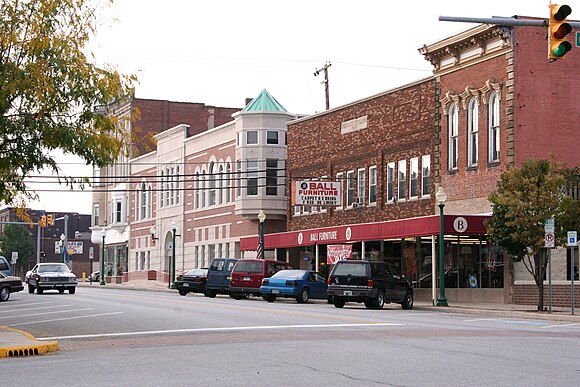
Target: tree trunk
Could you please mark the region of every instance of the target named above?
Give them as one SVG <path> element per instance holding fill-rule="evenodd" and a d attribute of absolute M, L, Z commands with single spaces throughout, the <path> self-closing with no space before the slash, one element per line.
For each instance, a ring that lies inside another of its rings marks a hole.
<path fill-rule="evenodd" d="M 535 255 L 534 258 L 536 268 L 535 273 L 535 281 L 538 288 L 538 298 L 537 311 L 544 311 L 544 281 L 547 263 L 545 258 L 546 254 L 546 249 L 543 249 Z"/>

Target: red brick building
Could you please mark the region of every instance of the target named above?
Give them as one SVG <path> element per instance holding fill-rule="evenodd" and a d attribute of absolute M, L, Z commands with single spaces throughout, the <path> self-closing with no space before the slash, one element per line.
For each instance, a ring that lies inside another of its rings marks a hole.
<path fill-rule="evenodd" d="M 266 235 L 265 248 L 285 251 L 290 263 L 297 267 L 317 267 L 326 262 L 337 246 L 347 249 L 352 258 L 372 258 L 391 261 L 416 284 L 416 297 L 424 299 L 436 299 L 431 279 L 434 273 L 433 257 L 438 258 L 434 236 L 440 231 L 437 222 L 439 212 L 434 193 L 441 187 L 446 194 L 444 225 L 444 258 L 447 295 L 450 301 L 535 303 L 529 289 L 531 278 L 521 265 L 513 265 L 500 249 L 487 243 L 483 221 L 493 211 L 487 197 L 495 189 L 502 172 L 531 158 L 554 158 L 571 166 L 580 165 L 579 143 L 574 123 L 580 121 L 580 113 L 576 105 L 580 76 L 577 71 L 580 58 L 570 53 L 565 60 L 548 63 L 545 28 L 479 25 L 463 32 L 418 49 L 434 66 L 433 77 L 289 123 L 288 141 L 289 145 L 288 163 L 289 191 L 296 180 L 335 180 L 341 182 L 342 202 L 338 207 L 296 206 L 288 203 L 288 232 Z M 566 269 L 566 253 L 563 249 L 553 253 L 559 258 L 554 274 L 556 292 L 570 291 L 570 271 Z M 242 241 L 242 250 L 256 245 L 255 237 Z"/>

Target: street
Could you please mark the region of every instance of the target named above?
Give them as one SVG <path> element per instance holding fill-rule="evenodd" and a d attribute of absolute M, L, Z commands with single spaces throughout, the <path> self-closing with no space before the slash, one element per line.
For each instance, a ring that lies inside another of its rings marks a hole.
<path fill-rule="evenodd" d="M 0 365 L 3 385 L 47 384 L 51 386 L 97 384 L 102 385 L 158 385 L 162 383 L 189 385 L 393 385 L 397 386 L 520 385 L 573 386 L 580 380 L 580 325 L 563 322 L 508 319 L 473 315 L 451 314 L 416 309 L 404 312 L 399 305 L 388 304 L 383 310 L 368 310 L 361 304 L 347 304 L 344 309 L 338 309 L 322 300 L 298 305 L 293 299 L 268 303 L 257 297 L 237 301 L 223 295 L 211 300 L 199 294 L 190 294 L 185 297 L 170 293 L 109 289 L 95 286 L 80 287 L 75 295 L 50 292 L 40 295 L 23 292 L 13 294 L 10 301 L 0 305 L 0 324 L 29 332 L 40 340 L 58 340 L 61 351 L 43 356 L 3 359 Z"/>

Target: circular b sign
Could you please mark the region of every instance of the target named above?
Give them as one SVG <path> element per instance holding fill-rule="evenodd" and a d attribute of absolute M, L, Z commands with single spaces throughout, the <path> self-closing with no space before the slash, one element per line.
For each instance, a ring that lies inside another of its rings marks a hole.
<path fill-rule="evenodd" d="M 468 223 L 466 219 L 462 217 L 458 217 L 456 218 L 455 219 L 453 225 L 455 231 L 459 233 L 462 233 L 466 231 L 468 227 Z"/>

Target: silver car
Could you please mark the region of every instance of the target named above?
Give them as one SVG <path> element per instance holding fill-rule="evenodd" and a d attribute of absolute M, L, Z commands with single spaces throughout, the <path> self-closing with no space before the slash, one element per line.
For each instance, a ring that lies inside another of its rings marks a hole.
<path fill-rule="evenodd" d="M 35 289 L 38 294 L 42 294 L 44 290 L 48 290 L 55 289 L 62 293 L 66 290 L 71 294 L 75 294 L 77 283 L 77 279 L 75 274 L 71 272 L 69 268 L 63 263 L 39 263 L 32 269 L 26 279 L 28 287 L 28 293 L 34 293 Z"/>

